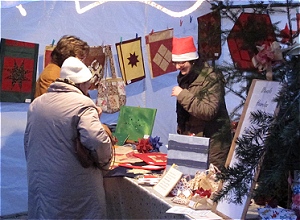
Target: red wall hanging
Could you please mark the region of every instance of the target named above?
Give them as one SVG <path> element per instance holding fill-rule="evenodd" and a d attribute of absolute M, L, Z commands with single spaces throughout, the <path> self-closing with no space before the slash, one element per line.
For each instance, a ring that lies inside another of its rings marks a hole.
<path fill-rule="evenodd" d="M 1 93 L 0 100 L 2 102 L 32 102 L 35 88 L 38 55 L 38 51 L 39 45 L 34 43 L 25 42 L 1 38 L 1 53 L 0 68 L 1 66 L 0 75 L 0 89 Z"/>
<path fill-rule="evenodd" d="M 221 17 L 218 10 L 199 17 L 197 18 L 198 24 L 198 52 L 200 56 L 201 59 L 205 61 L 210 60 L 215 60 L 219 58 L 221 54 Z"/>
<path fill-rule="evenodd" d="M 264 44 L 269 44 L 276 40 L 276 38 L 272 24 L 269 15 L 265 14 L 245 13 L 241 13 L 241 14 L 234 25 L 227 39 L 229 50 L 234 64 L 236 68 L 242 70 L 247 71 L 255 69 L 253 65 L 251 60 L 254 55 L 258 52 L 256 46 L 260 46 Z"/>

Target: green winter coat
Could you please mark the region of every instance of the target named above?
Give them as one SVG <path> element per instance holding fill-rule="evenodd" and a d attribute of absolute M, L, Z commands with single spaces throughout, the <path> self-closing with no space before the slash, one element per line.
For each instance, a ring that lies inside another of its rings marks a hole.
<path fill-rule="evenodd" d="M 199 76 L 191 83 L 187 89 L 183 89 L 179 94 L 177 98 L 178 103 L 190 114 L 189 118 L 185 123 L 185 128 L 178 129 L 178 134 L 185 134 L 189 135 L 194 134 L 197 136 L 201 136 L 210 138 L 209 158 L 209 162 L 220 168 L 220 167 L 224 165 L 226 161 L 228 152 L 231 144 L 231 139 L 230 122 L 225 102 L 225 91 L 224 87 L 223 76 L 214 72 L 212 68 L 205 64 L 201 71 L 195 64 L 190 71 L 199 71 Z M 225 132 L 220 129 L 225 127 Z"/>

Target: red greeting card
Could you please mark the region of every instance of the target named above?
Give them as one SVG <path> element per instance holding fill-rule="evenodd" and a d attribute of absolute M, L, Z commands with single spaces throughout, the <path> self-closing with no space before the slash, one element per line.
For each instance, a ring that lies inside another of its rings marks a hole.
<path fill-rule="evenodd" d="M 166 166 L 167 162 L 167 154 L 161 153 L 135 153 L 134 156 L 139 158 L 143 160 L 145 162 L 150 165 L 162 166 Z"/>

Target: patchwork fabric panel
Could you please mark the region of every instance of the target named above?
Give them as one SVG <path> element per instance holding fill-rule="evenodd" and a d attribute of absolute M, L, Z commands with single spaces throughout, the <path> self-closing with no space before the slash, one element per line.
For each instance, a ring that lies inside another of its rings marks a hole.
<path fill-rule="evenodd" d="M 134 39 L 120 42 L 121 43 L 116 43 L 117 54 L 121 72 L 122 73 L 122 77 L 125 83 L 128 84 L 141 80 L 145 78 L 145 74 L 143 57 L 141 45 L 141 37 L 139 37 Z"/>
<path fill-rule="evenodd" d="M 1 70 L 0 75 L 0 89 L 1 93 L 0 102 L 31 102 L 33 99 L 35 87 L 37 66 L 38 55 L 38 51 L 39 45 L 34 43 L 25 42 L 1 38 L 1 61 L 0 66 Z"/>
<path fill-rule="evenodd" d="M 175 67 L 172 63 L 172 45 L 173 33 L 173 29 L 168 29 L 166 30 L 157 32 L 153 32 L 146 36 L 145 36 L 148 54 L 149 54 L 148 59 L 152 78 L 171 72 L 176 71 Z"/>

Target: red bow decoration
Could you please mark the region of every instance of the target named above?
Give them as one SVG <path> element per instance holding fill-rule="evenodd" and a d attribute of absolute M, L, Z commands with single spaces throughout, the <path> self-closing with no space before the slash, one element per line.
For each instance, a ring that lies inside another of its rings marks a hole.
<path fill-rule="evenodd" d="M 283 58 L 281 50 L 280 45 L 278 42 L 274 41 L 272 44 L 268 45 L 265 44 L 261 46 L 257 46 L 258 51 L 259 51 L 257 55 L 256 55 L 252 58 L 252 62 L 255 68 L 258 68 L 259 71 L 267 71 L 266 75 L 268 80 L 272 78 L 272 64 L 273 62 L 282 60 Z"/>
<path fill-rule="evenodd" d="M 288 28 L 288 24 L 287 23 L 284 29 L 280 31 L 280 35 L 282 38 L 281 42 L 284 43 L 288 43 L 292 37 L 291 35 L 293 35 L 297 32 L 295 31 L 290 31 L 289 26 Z"/>
<path fill-rule="evenodd" d="M 200 197 L 205 197 L 210 198 L 212 192 L 211 189 L 207 190 L 204 190 L 201 186 L 199 189 L 194 191 L 194 193 L 200 195 Z"/>
<path fill-rule="evenodd" d="M 146 153 L 150 152 L 153 148 L 149 141 L 149 138 L 146 139 L 144 138 L 140 139 L 138 139 L 138 142 L 136 147 L 139 153 Z"/>

